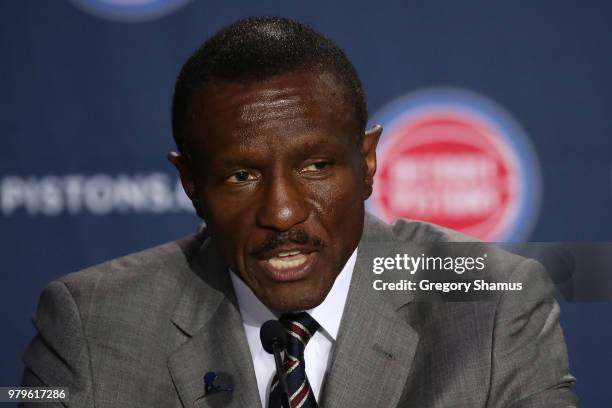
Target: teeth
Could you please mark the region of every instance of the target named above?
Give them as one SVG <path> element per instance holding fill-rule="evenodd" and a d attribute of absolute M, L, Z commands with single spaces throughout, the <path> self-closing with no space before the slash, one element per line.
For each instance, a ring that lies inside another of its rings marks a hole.
<path fill-rule="evenodd" d="M 307 260 L 307 256 L 303 254 L 299 253 L 299 251 L 293 251 L 297 253 L 289 259 L 282 259 L 279 257 L 275 257 L 268 260 L 271 266 L 277 269 L 285 269 L 294 268 L 299 266 L 303 264 Z M 285 255 L 284 257 L 289 257 L 289 255 Z"/>
<path fill-rule="evenodd" d="M 281 252 L 277 254 L 277 257 L 284 257 L 296 255 L 302 252 L 298 250 L 294 250 L 294 251 Z"/>

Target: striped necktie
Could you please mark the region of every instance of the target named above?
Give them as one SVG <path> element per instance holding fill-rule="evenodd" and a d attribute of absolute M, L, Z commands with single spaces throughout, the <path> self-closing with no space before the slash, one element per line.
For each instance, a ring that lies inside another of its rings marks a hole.
<path fill-rule="evenodd" d="M 320 325 L 306 312 L 299 313 L 283 314 L 279 320 L 283 325 L 287 332 L 287 347 L 283 361 L 283 367 L 285 372 L 291 408 L 318 408 L 317 403 L 305 373 L 304 351 L 307 344 L 310 339 L 315 333 L 319 329 Z M 282 395 L 276 374 L 272 382 L 268 408 L 282 408 L 281 399 Z"/>

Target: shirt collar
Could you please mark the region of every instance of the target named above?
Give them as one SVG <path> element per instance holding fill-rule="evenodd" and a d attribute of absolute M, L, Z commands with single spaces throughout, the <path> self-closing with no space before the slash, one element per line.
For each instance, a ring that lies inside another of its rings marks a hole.
<path fill-rule="evenodd" d="M 342 316 L 357 256 L 357 247 L 353 252 L 340 273 L 337 277 L 330 291 L 321 304 L 307 311 L 320 325 L 323 330 L 335 341 L 337 337 Z M 278 318 L 270 309 L 259 300 L 248 286 L 230 269 L 230 275 L 244 324 L 249 326 L 260 327 L 265 321 Z"/>

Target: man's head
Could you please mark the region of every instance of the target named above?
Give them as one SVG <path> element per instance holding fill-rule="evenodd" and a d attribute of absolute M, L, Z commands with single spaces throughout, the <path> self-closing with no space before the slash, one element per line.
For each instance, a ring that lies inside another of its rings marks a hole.
<path fill-rule="evenodd" d="M 262 18 L 239 21 L 215 34 L 184 65 L 177 81 L 173 104 L 173 133 L 181 154 L 172 153 L 168 156 L 180 172 L 184 188 L 229 265 L 267 306 L 280 311 L 309 309 L 322 302 L 340 271 L 360 239 L 363 227 L 364 201 L 371 193 L 373 176 L 376 168 L 375 147 L 381 132 L 380 126 L 366 133 L 367 112 L 360 81 L 351 63 L 337 46 L 308 27 L 285 19 Z"/>

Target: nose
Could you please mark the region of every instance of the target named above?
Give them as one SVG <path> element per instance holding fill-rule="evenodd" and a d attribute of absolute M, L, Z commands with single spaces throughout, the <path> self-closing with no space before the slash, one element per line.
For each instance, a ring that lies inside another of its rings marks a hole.
<path fill-rule="evenodd" d="M 263 192 L 263 198 L 260 206 L 257 212 L 257 222 L 260 227 L 275 230 L 280 232 L 289 230 L 295 226 L 305 221 L 308 216 L 308 208 L 304 191 L 301 191 L 300 187 L 297 182 L 289 177 L 280 175 L 269 180 Z"/>

